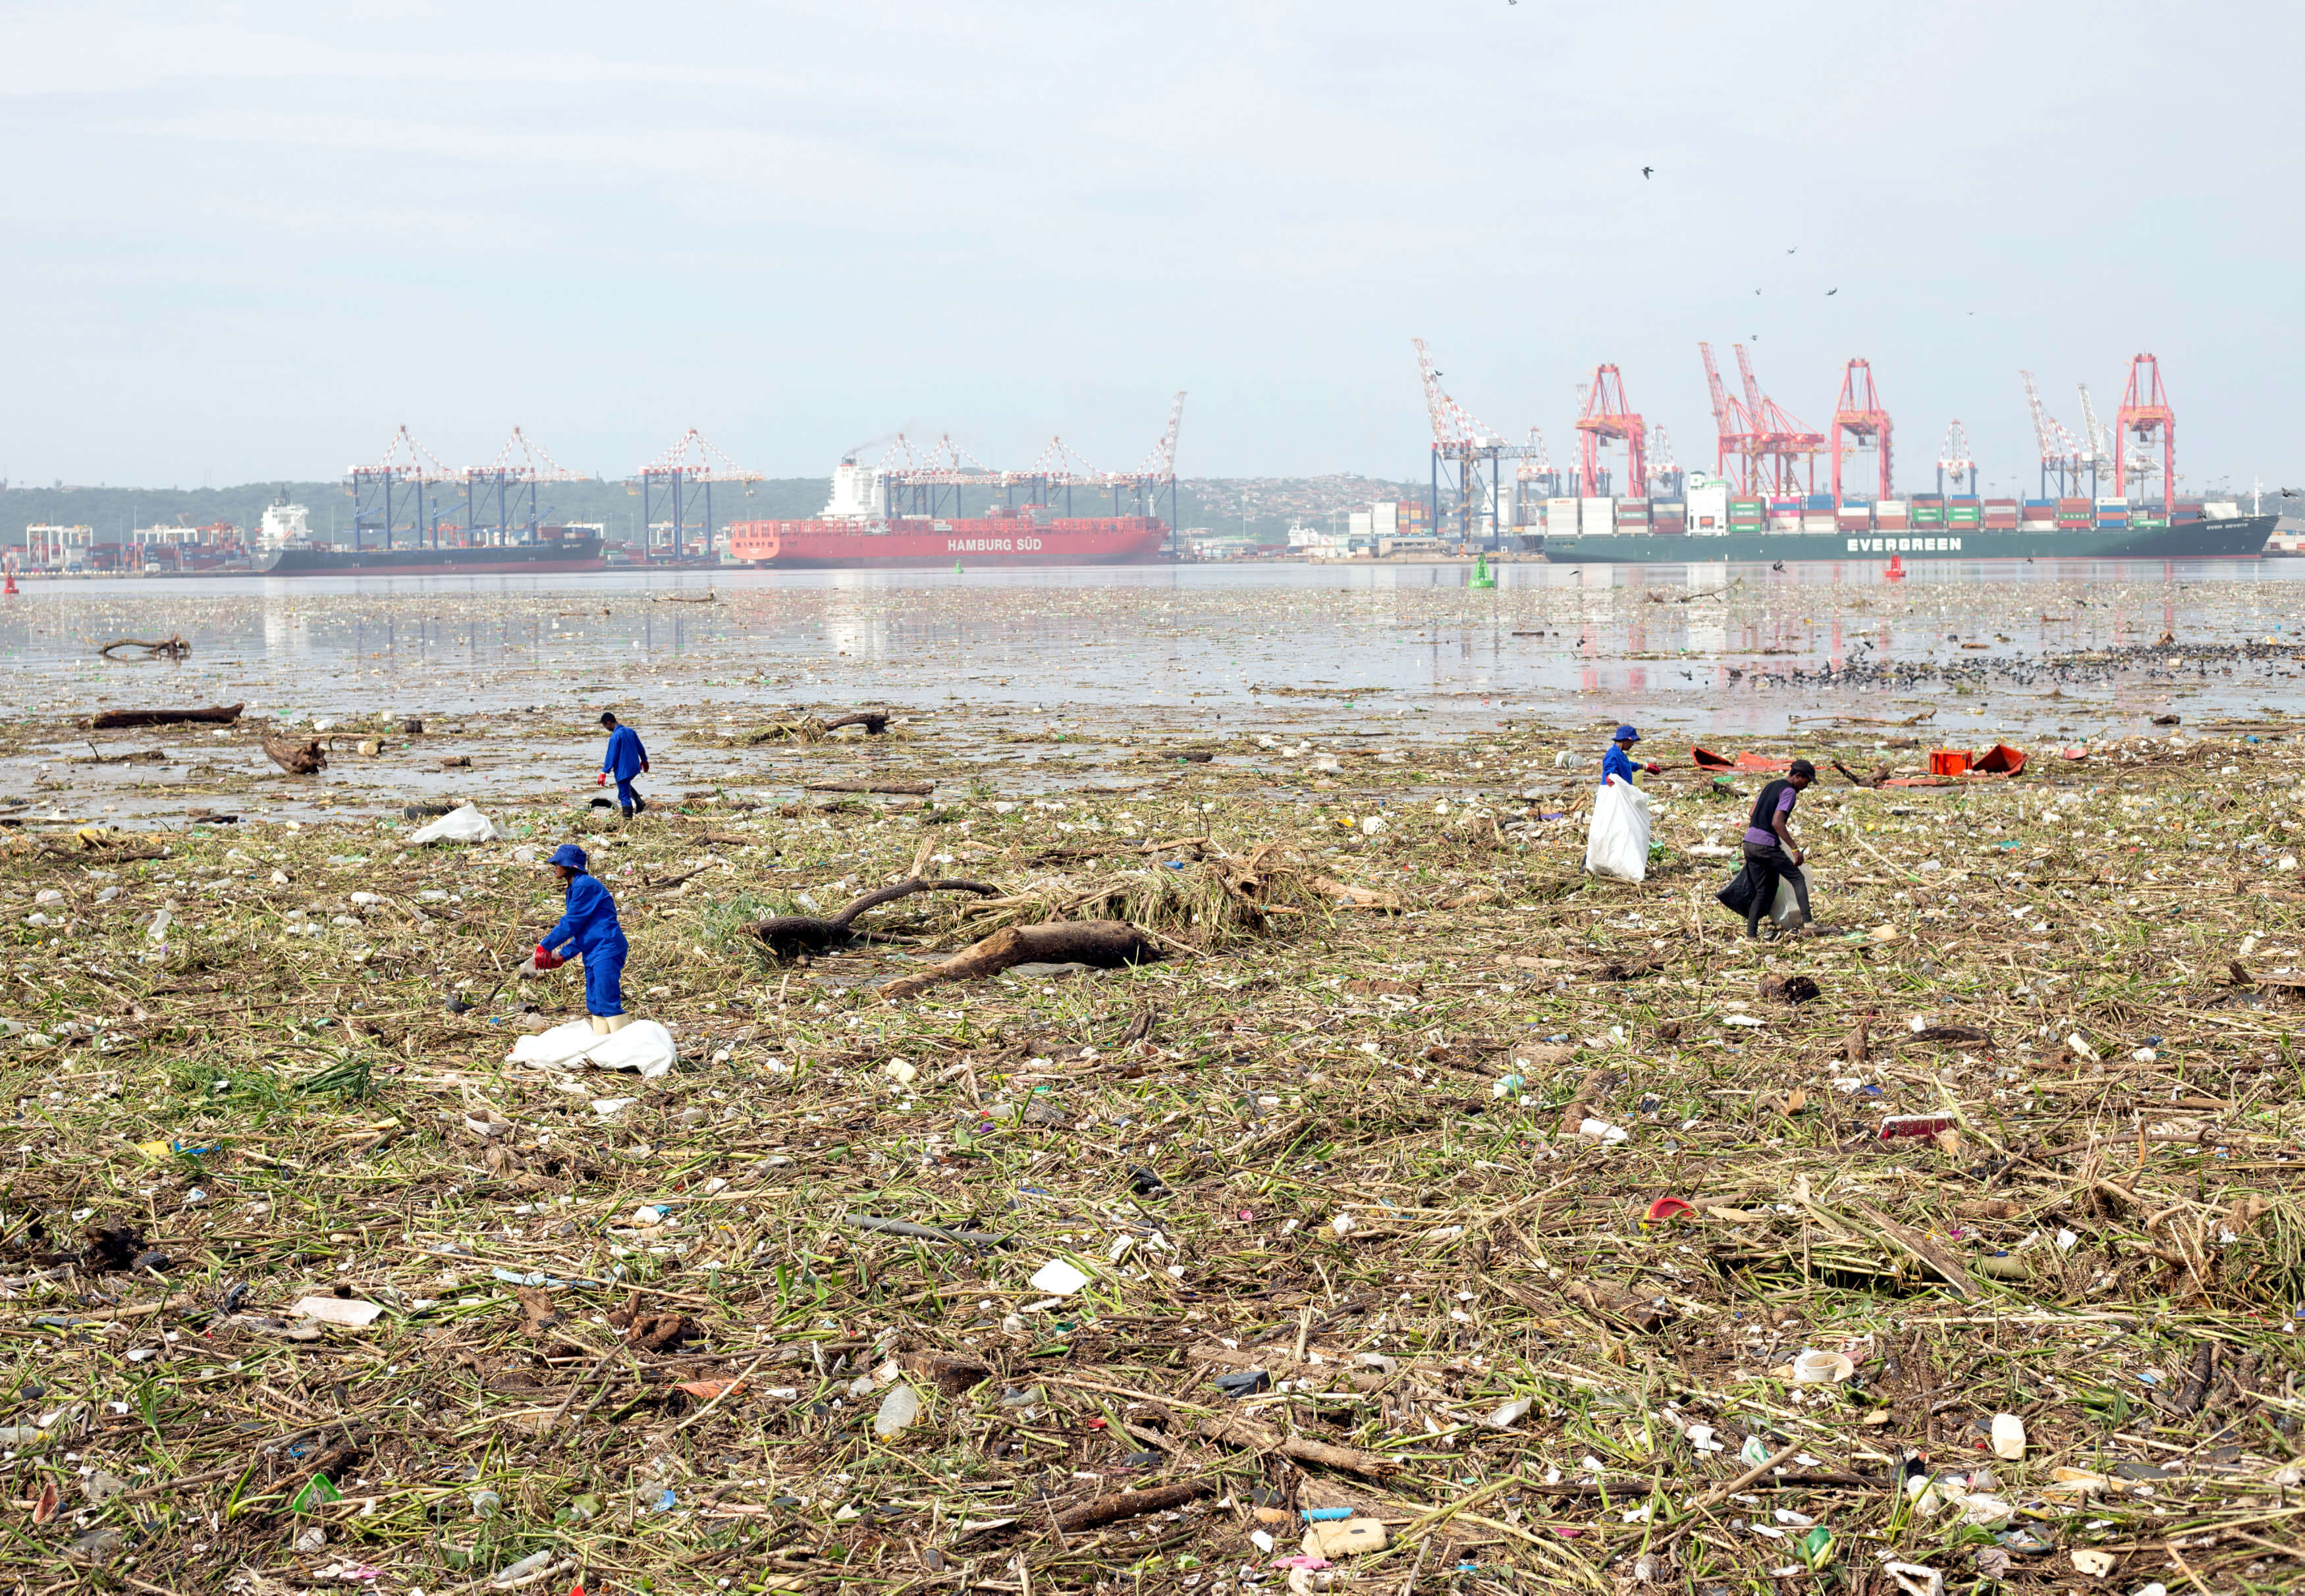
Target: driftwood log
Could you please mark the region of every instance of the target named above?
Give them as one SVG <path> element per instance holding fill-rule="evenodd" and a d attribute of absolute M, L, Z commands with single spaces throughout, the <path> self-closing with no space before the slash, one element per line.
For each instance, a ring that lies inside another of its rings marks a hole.
<path fill-rule="evenodd" d="M 863 726 L 867 736 L 878 736 L 885 733 L 889 717 L 886 711 L 858 711 L 823 722 L 822 730 L 827 734 L 851 725 Z"/>
<path fill-rule="evenodd" d="M 944 891 L 965 892 L 984 896 L 999 896 L 999 889 L 984 884 L 955 879 L 924 879 L 915 876 L 861 896 L 827 919 L 798 915 L 775 915 L 756 922 L 750 930 L 778 958 L 787 958 L 846 943 L 852 936 L 854 921 L 866 910 L 919 893 Z"/>
<path fill-rule="evenodd" d="M 933 793 L 933 781 L 907 781 L 880 779 L 851 780 L 812 780 L 804 784 L 803 791 L 825 793 L 869 794 L 926 796 Z"/>
<path fill-rule="evenodd" d="M 291 739 L 267 733 L 261 741 L 264 751 L 274 762 L 288 774 L 302 776 L 316 774 L 326 768 L 327 761 L 326 751 L 320 739 Z"/>
<path fill-rule="evenodd" d="M 1179 1507 L 1215 1492 L 1219 1483 L 1213 1480 L 1199 1480 L 1154 1486 L 1144 1490 L 1123 1491 L 1101 1496 L 1054 1515 L 1055 1526 L 1066 1532 L 1079 1532 Z"/>
<path fill-rule="evenodd" d="M 141 649 L 147 659 L 165 657 L 173 659 L 180 659 L 191 653 L 191 645 L 180 636 L 172 636 L 167 639 L 151 641 L 129 639 L 115 640 L 99 647 L 99 654 L 107 659 L 115 658 L 115 650 Z"/>
<path fill-rule="evenodd" d="M 1277 1452 L 1293 1458 L 1378 1480 L 1399 1471 L 1403 1464 L 1395 1459 L 1357 1449 L 1293 1437 L 1253 1420 L 1212 1417 L 1201 1422 L 1201 1434 L 1215 1440 L 1263 1453 Z"/>
<path fill-rule="evenodd" d="M 1156 961 L 1163 955 L 1160 943 L 1135 926 L 1122 921 L 1076 921 L 1005 928 L 960 951 L 953 958 L 921 972 L 895 981 L 880 989 L 881 997 L 899 999 L 946 982 L 983 979 L 1020 964 L 1077 964 L 1105 968 Z"/>
<path fill-rule="evenodd" d="M 105 730 L 151 726 L 183 723 L 232 724 L 238 719 L 244 705 L 198 709 L 113 710 L 98 712 L 83 724 L 88 729 Z"/>

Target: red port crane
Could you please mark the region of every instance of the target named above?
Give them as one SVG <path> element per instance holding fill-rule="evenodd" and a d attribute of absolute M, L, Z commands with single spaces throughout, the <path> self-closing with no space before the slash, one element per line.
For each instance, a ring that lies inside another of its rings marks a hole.
<path fill-rule="evenodd" d="M 2173 498 L 2174 467 L 2173 443 L 2175 419 L 2164 390 L 2156 355 L 2140 352 L 2132 358 L 2127 385 L 2116 420 L 2115 493 L 2126 499 L 2128 473 L 2131 463 L 2131 444 L 2137 446 L 2134 463 L 2140 476 L 2149 476 L 2155 468 L 2150 448 L 2157 433 L 2162 453 L 2158 469 L 2161 479 L 2163 512 L 2167 515 Z"/>
<path fill-rule="evenodd" d="M 1748 442 L 1754 429 L 1739 401 L 1726 391 L 1709 344 L 1700 341 L 1699 347 L 1705 367 L 1716 428 L 1716 474 L 1730 480 L 1739 495 L 1750 492 Z M 1735 472 L 1731 474 L 1731 463 L 1732 456 L 1736 462 Z"/>
<path fill-rule="evenodd" d="M 1644 420 L 1627 403 L 1618 367 L 1604 363 L 1595 368 L 1576 429 L 1580 434 L 1580 495 L 1599 496 L 1606 492 L 1602 451 L 1608 441 L 1622 441 L 1628 449 L 1627 480 L 1632 493 L 1646 493 Z"/>
<path fill-rule="evenodd" d="M 1825 449 L 1825 437 L 1811 430 L 1760 392 L 1744 346 L 1733 344 L 1745 391 L 1746 410 L 1752 429 L 1747 440 L 1752 492 L 1784 496 L 1813 489 L 1816 456 Z M 1799 480 L 1805 464 L 1807 487 L 1804 489 Z"/>
<path fill-rule="evenodd" d="M 1877 453 L 1878 471 L 1877 499 L 1892 499 L 1892 419 L 1878 401 L 1868 361 L 1854 357 L 1846 362 L 1843 380 L 1833 419 L 1831 439 L 1833 497 L 1837 509 L 1842 503 L 1843 453 L 1870 445 Z"/>

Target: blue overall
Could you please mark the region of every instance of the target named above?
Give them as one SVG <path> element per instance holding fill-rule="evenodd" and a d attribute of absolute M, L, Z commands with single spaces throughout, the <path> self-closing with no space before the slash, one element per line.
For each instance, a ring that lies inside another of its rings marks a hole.
<path fill-rule="evenodd" d="M 635 731 L 631 726 L 620 725 L 612 731 L 608 743 L 601 769 L 616 781 L 618 802 L 621 808 L 629 813 L 639 801 L 632 785 L 633 778 L 641 772 L 647 760 L 646 751 Z"/>
<path fill-rule="evenodd" d="M 571 949 L 583 958 L 588 1014 L 601 1017 L 622 1014 L 621 974 L 629 950 L 612 896 L 598 879 L 580 874 L 568 881 L 566 914 L 542 940 L 541 946 L 557 957 L 569 957 Z"/>

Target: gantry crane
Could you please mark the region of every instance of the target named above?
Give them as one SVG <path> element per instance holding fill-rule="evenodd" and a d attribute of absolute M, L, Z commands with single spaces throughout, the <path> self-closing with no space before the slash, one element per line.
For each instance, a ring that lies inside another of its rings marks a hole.
<path fill-rule="evenodd" d="M 2151 450 L 2157 435 L 2162 454 L 2157 464 L 2165 516 L 2173 502 L 2175 418 L 2164 390 L 2156 355 L 2140 352 L 2132 358 L 2123 399 L 2116 418 L 2115 494 L 2128 497 L 2128 477 L 2132 471 L 2148 478 L 2157 469 Z"/>
<path fill-rule="evenodd" d="M 1878 401 L 1867 360 L 1852 358 L 1845 365 L 1843 380 L 1833 419 L 1831 445 L 1832 459 L 1832 491 L 1836 509 L 1842 504 L 1842 463 L 1846 447 L 1870 445 L 1876 453 L 1878 471 L 1877 499 L 1892 498 L 1892 419 Z"/>

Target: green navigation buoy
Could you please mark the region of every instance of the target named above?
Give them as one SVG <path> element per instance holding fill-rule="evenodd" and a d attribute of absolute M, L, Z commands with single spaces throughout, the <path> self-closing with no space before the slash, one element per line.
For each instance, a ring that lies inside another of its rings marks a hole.
<path fill-rule="evenodd" d="M 964 573 L 963 566 L 960 561 L 957 560 L 954 568 L 956 573 Z"/>
<path fill-rule="evenodd" d="M 1475 589 L 1494 589 L 1496 582 L 1487 565 L 1484 553 L 1476 555 L 1476 565 L 1469 585 Z"/>

